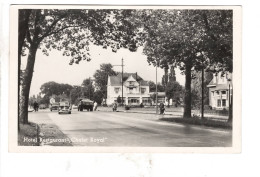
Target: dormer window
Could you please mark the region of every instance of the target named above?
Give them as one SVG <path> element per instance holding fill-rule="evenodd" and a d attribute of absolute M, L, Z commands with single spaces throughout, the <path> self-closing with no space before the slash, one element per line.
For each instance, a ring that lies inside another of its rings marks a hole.
<path fill-rule="evenodd" d="M 119 93 L 120 88 L 119 87 L 115 87 L 117 88 L 114 88 L 115 93 Z"/>
<path fill-rule="evenodd" d="M 146 88 L 141 88 L 141 93 L 145 93 L 146 92 Z"/>

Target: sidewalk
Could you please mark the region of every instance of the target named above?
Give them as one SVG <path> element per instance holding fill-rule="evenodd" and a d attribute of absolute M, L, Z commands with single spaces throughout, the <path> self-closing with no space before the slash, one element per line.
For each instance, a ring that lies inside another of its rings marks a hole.
<path fill-rule="evenodd" d="M 117 111 L 119 112 L 132 113 L 150 114 L 156 114 L 156 108 L 147 110 L 146 108 L 130 108 L 130 110 L 125 110 L 124 107 L 118 107 Z M 175 117 L 178 116 L 183 116 L 183 108 L 181 108 L 174 110 L 170 110 L 166 108 L 165 114 L 163 115 L 170 115 Z M 204 117 L 212 119 L 216 119 L 227 120 L 228 118 L 228 116 L 219 115 L 211 114 L 204 114 Z M 112 112 L 112 107 L 101 107 L 101 106 L 97 108 L 97 112 L 98 111 Z M 192 114 L 195 114 L 199 116 L 197 111 L 192 111 Z M 158 111 L 159 113 L 159 108 Z"/>
<path fill-rule="evenodd" d="M 41 146 L 72 146 L 72 144 L 69 138 L 61 131 L 59 129 L 49 117 L 46 113 L 45 111 L 43 112 L 30 112 L 28 115 L 30 123 L 31 122 L 38 124 L 39 128 L 39 138 L 40 142 L 39 142 Z"/>

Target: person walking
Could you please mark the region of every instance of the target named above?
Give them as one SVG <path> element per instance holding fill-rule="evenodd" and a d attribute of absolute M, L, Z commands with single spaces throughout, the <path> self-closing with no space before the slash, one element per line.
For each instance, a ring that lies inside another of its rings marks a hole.
<path fill-rule="evenodd" d="M 97 109 L 97 105 L 98 106 L 96 101 L 95 103 L 94 101 L 94 111 L 98 110 Z"/>
<path fill-rule="evenodd" d="M 35 101 L 33 105 L 35 113 L 37 110 L 38 112 L 38 103 Z"/>
<path fill-rule="evenodd" d="M 116 100 L 113 104 L 113 112 L 117 111 L 117 105 Z"/>
<path fill-rule="evenodd" d="M 160 108 L 160 114 L 164 114 L 165 109 L 164 104 L 162 101 L 159 106 Z"/>

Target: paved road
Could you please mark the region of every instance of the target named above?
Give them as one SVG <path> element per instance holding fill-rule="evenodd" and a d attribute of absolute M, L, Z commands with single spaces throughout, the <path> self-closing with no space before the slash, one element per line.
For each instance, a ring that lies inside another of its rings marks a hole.
<path fill-rule="evenodd" d="M 79 112 L 75 111 L 70 114 L 58 115 L 57 112 L 50 112 L 46 112 L 30 113 L 29 116 L 29 120 L 39 123 L 46 123 L 51 122 L 56 124 L 62 132 L 70 138 L 75 146 L 119 146 L 166 147 L 227 147 L 232 145 L 232 135 L 231 131 L 187 125 L 158 121 L 160 115 L 142 114 L 136 113 L 104 112 L 99 111 L 97 112 Z"/>

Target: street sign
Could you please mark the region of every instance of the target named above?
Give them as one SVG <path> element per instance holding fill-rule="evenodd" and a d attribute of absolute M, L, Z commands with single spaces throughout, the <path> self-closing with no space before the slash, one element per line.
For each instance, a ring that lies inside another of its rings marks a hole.
<path fill-rule="evenodd" d="M 55 103 L 55 99 L 53 98 L 50 99 L 50 104 L 51 104 Z"/>

